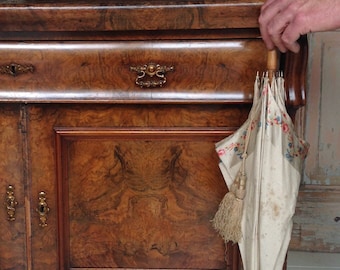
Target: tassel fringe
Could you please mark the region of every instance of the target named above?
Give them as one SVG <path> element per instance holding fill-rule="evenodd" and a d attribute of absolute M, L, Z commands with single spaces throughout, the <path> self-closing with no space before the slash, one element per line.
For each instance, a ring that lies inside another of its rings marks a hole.
<path fill-rule="evenodd" d="M 219 208 L 214 217 L 212 221 L 213 228 L 221 235 L 225 242 L 231 241 L 235 243 L 239 242 L 242 238 L 241 223 L 243 211 L 243 200 L 245 196 L 245 180 L 246 182 L 245 174 L 240 172 L 232 184 L 228 193 L 224 197 L 219 206 Z"/>

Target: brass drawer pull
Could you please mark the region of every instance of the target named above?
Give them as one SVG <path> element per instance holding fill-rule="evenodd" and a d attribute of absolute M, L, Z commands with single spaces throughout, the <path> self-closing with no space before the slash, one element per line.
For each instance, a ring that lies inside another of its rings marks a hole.
<path fill-rule="evenodd" d="M 15 219 L 16 207 L 18 203 L 16 200 L 14 193 L 14 187 L 11 185 L 10 184 L 7 188 L 5 202 L 6 209 L 8 216 L 7 220 L 8 219 L 10 221 L 15 221 Z"/>
<path fill-rule="evenodd" d="M 130 67 L 130 70 L 133 71 L 137 72 L 137 77 L 135 81 L 135 83 L 141 87 L 141 88 L 146 87 L 148 88 L 153 87 L 161 87 L 165 84 L 167 80 L 165 76 L 166 72 L 173 71 L 174 67 L 172 66 L 168 67 L 153 63 L 149 63 L 142 66 Z"/>
<path fill-rule="evenodd" d="M 27 65 L 22 65 L 14 63 L 10 63 L 12 64 L 8 64 L 0 66 L 0 74 L 5 74 L 15 76 L 25 73 L 31 72 L 32 74 L 34 71 L 34 66 L 29 64 Z"/>
<path fill-rule="evenodd" d="M 46 193 L 43 191 L 42 190 L 39 194 L 39 199 L 38 197 L 39 202 L 38 203 L 38 208 L 36 209 L 37 213 L 38 211 L 40 223 L 38 224 L 42 227 L 46 227 L 47 225 L 47 217 L 48 213 L 50 210 L 46 201 Z"/>

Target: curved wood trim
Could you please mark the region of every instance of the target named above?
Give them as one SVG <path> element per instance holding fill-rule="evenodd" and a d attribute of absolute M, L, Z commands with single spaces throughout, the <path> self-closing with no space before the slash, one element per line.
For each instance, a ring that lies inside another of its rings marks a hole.
<path fill-rule="evenodd" d="M 284 55 L 281 59 L 282 63 L 282 70 L 284 70 L 285 83 L 287 100 L 287 106 L 290 113 L 293 117 L 298 108 L 306 104 L 306 78 L 308 55 L 308 46 L 307 37 L 303 36 L 299 41 L 301 48 L 299 53 L 295 53 L 289 52 Z"/>

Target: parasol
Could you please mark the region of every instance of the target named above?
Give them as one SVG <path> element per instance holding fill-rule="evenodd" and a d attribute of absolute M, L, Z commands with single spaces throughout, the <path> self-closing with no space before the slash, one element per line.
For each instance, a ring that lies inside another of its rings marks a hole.
<path fill-rule="evenodd" d="M 220 159 L 220 168 L 229 190 L 223 199 L 212 221 L 213 225 L 225 241 L 238 242 L 243 263 L 244 270 L 282 270 L 287 252 L 292 230 L 292 218 L 294 214 L 301 175 L 302 164 L 308 150 L 308 143 L 298 137 L 295 132 L 293 122 L 286 110 L 285 103 L 284 79 L 282 73 L 274 75 L 272 71 L 266 73 L 261 77 L 257 74 L 254 86 L 254 98 L 252 107 L 247 120 L 235 133 L 216 144 L 216 150 Z M 271 52 L 268 56 L 268 71 L 275 65 L 276 55 Z"/>

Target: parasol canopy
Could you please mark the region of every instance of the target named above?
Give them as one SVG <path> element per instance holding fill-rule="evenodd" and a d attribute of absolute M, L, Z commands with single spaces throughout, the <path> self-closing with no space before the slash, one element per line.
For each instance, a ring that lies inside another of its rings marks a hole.
<path fill-rule="evenodd" d="M 254 99 L 252 108 L 246 121 L 235 133 L 216 144 L 216 150 L 220 159 L 220 168 L 229 190 L 222 202 L 212 222 L 214 227 L 226 241 L 238 242 L 243 263 L 244 270 L 282 270 L 291 236 L 292 224 L 292 218 L 294 214 L 301 176 L 302 164 L 308 150 L 308 143 L 298 137 L 295 131 L 293 122 L 286 110 L 285 101 L 284 79 L 281 73 L 270 79 L 267 72 L 261 77 L 257 74 L 254 86 Z"/>

